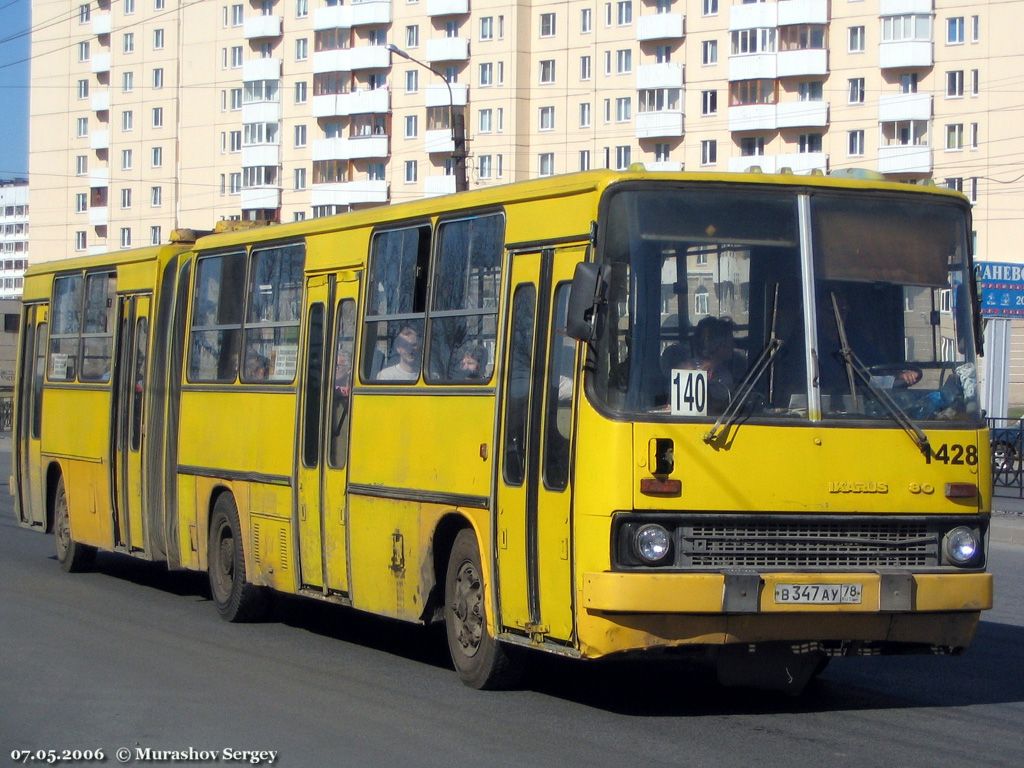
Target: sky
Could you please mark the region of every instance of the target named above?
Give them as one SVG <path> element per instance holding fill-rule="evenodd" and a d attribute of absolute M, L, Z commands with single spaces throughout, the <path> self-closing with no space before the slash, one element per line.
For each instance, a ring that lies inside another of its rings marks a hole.
<path fill-rule="evenodd" d="M 30 0 L 0 0 L 0 180 L 15 177 L 27 178 L 28 168 L 28 104 L 29 62 L 12 63 L 29 57 L 29 37 L 25 35 L 9 39 L 30 29 Z"/>

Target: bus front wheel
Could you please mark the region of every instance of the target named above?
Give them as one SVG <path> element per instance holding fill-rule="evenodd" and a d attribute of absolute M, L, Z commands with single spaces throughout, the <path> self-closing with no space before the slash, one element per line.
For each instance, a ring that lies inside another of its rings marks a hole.
<path fill-rule="evenodd" d="M 499 641 L 487 631 L 486 594 L 476 537 L 471 529 L 464 529 L 456 536 L 449 558 L 445 584 L 445 624 L 450 653 L 456 670 L 464 683 L 476 689 L 497 689 L 513 686 L 519 677 L 519 666 Z"/>
<path fill-rule="evenodd" d="M 230 493 L 223 493 L 218 497 L 212 512 L 208 545 L 208 572 L 212 598 L 221 617 L 228 621 L 237 622 L 253 621 L 261 617 L 266 611 L 266 593 L 260 588 L 247 582 L 243 547 L 237 508 Z"/>
<path fill-rule="evenodd" d="M 93 547 L 76 542 L 72 537 L 71 532 L 67 497 L 63 477 L 58 478 L 54 499 L 54 531 L 57 558 L 63 570 L 70 573 L 79 572 L 88 568 L 93 562 L 96 551 Z"/>

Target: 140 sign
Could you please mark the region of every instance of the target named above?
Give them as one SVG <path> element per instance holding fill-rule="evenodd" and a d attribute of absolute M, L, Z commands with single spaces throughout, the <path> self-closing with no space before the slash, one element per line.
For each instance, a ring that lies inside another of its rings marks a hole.
<path fill-rule="evenodd" d="M 688 416 L 703 416 L 707 414 L 707 371 L 699 369 L 673 369 L 671 381 L 671 411 L 673 415 Z"/>

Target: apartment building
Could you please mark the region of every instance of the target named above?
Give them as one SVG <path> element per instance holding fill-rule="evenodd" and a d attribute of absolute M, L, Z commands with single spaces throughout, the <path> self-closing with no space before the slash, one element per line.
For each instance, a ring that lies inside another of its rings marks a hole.
<path fill-rule="evenodd" d="M 590 168 L 626 168 L 635 163 L 666 170 L 831 172 L 862 167 L 904 181 L 933 181 L 962 190 L 975 203 L 975 250 L 981 260 L 1014 261 L 1024 205 L 1024 133 L 1018 124 L 1024 53 L 1012 30 L 1024 10 L 1024 0 L 779 0 L 775 2 L 696 0 L 248 0 L 239 3 L 210 0 L 33 0 L 30 154 L 33 259 L 43 260 L 158 242 L 177 226 L 208 228 L 224 217 L 287 221 L 455 191 L 452 116 L 466 123 L 468 188 Z M 1024 380 L 1024 366 L 1011 375 Z"/>
<path fill-rule="evenodd" d="M 29 231 L 29 190 L 27 180 L 0 180 L 0 300 L 19 299 L 22 293 L 23 277 L 27 266 Z"/>

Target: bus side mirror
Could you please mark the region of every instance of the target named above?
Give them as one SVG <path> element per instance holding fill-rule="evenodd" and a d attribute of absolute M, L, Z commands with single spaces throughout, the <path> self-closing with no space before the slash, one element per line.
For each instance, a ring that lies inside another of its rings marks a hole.
<path fill-rule="evenodd" d="M 600 267 L 594 262 L 581 262 L 576 265 L 569 296 L 567 309 L 566 332 L 568 336 L 580 341 L 588 341 L 593 339 L 595 334 L 595 312 L 600 274 Z"/>

